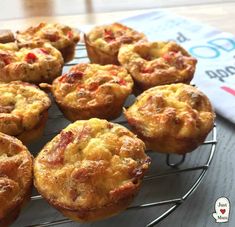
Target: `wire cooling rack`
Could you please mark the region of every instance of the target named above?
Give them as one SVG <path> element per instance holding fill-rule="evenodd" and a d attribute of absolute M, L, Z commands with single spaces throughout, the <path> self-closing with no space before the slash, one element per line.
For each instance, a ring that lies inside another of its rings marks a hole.
<path fill-rule="evenodd" d="M 208 139 L 201 145 L 200 149 L 203 153 L 207 152 L 206 155 L 207 156 L 205 161 L 202 165 L 201 163 L 193 166 L 182 167 L 183 164 L 185 164 L 186 155 L 178 156 L 166 155 L 165 162 L 162 158 L 161 162 L 168 168 L 166 170 L 156 173 L 156 171 L 145 176 L 143 180 L 143 185 L 150 181 L 151 182 L 160 179 L 167 181 L 167 177 L 171 177 L 180 176 L 186 173 L 190 173 L 194 175 L 198 174 L 191 185 L 178 196 L 168 199 L 161 199 L 157 201 L 145 202 L 141 202 L 136 204 L 129 207 L 126 212 L 130 210 L 138 210 L 152 208 L 156 209 L 160 207 L 168 206 L 164 211 L 157 215 L 151 217 L 151 219 L 146 221 L 145 226 L 150 227 L 154 226 L 165 218 L 170 214 L 186 200 L 198 187 L 201 183 L 207 172 L 213 158 L 215 151 L 217 140 L 216 125 L 214 125 L 213 129 L 209 136 L 207 136 L 211 139 Z M 35 155 L 45 143 L 55 136 L 63 128 L 69 123 L 58 110 L 54 103 L 49 113 L 49 121 L 51 121 L 47 127 L 44 134 L 44 139 L 42 139 L 41 143 L 35 145 L 29 150 L 36 150 Z M 65 218 L 62 215 L 55 219 L 57 220 L 44 221 L 40 221 L 37 223 L 24 224 L 20 224 L 16 222 L 14 226 L 32 226 L 36 227 L 43 226 L 54 226 L 58 225 L 63 226 L 68 226 L 72 225 L 73 221 L 69 219 Z M 65 64 L 64 71 L 65 73 L 72 66 L 78 63 L 88 61 L 85 45 L 83 43 L 79 43 L 76 48 L 76 57 L 72 62 Z M 36 203 L 44 199 L 40 195 L 36 194 L 31 197 L 31 203 Z M 122 124 L 126 126 L 127 123 L 123 117 L 121 117 L 113 121 Z M 129 97 L 129 98 L 124 106 L 129 106 L 133 101 L 135 97 Z M 152 152 L 152 156 L 158 155 L 156 153 Z M 101 226 L 110 226 L 107 223 Z M 55 127 L 57 124 L 58 121 L 58 128 Z M 189 154 L 186 156 L 190 156 L 193 154 Z"/>

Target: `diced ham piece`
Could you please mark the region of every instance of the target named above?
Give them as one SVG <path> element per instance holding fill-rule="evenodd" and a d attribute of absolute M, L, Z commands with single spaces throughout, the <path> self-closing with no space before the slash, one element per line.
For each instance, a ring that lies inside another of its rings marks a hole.
<path fill-rule="evenodd" d="M 56 145 L 49 153 L 48 156 L 48 160 L 47 158 L 46 162 L 53 165 L 63 164 L 64 158 L 64 152 L 67 146 L 73 141 L 74 141 L 75 137 L 73 133 L 70 131 L 66 131 L 68 132 L 62 132 L 60 138 L 59 142 Z"/>

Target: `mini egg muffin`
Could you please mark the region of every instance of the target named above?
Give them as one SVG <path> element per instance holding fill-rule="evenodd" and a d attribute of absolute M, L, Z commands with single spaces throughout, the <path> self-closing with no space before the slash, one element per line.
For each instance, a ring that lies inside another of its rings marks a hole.
<path fill-rule="evenodd" d="M 30 198 L 31 190 L 32 186 L 33 170 L 33 163 L 31 155 L 25 146 L 17 139 L 8 135 L 4 134 L 0 132 L 0 226 L 4 227 L 8 226 L 17 218 L 22 207 Z"/>
<path fill-rule="evenodd" d="M 14 43 L 0 44 L 0 81 L 7 82 L 19 80 L 27 82 L 35 83 L 46 82 L 51 82 L 55 78 L 61 74 L 62 69 L 63 65 L 63 59 L 59 51 L 47 43 L 43 44 L 39 47 L 31 49 L 32 48 L 23 48 L 19 49 L 18 45 Z"/>
<path fill-rule="evenodd" d="M 114 65 L 109 65 L 101 66 L 103 65 L 81 63 L 71 68 L 69 72 L 58 78 L 53 81 L 51 88 L 52 93 L 59 107 L 66 117 L 71 121 L 88 119 L 94 117 L 106 119 L 116 119 L 121 113 L 125 100 L 132 91 L 133 82 L 131 77 L 123 67 Z M 41 84 L 42 88 L 43 84 Z"/>
<path fill-rule="evenodd" d="M 51 104 L 51 102 L 47 94 L 34 85 L 19 81 L 15 81 L 8 83 L 0 83 L 0 132 L 14 136 L 18 138 L 25 143 L 28 143 L 38 138 L 42 135 L 44 127 L 46 123 L 48 114 L 48 109 Z"/>
<path fill-rule="evenodd" d="M 34 164 L 34 184 L 39 192 L 49 203 L 60 211 L 66 216 L 76 221 L 92 221 L 102 219 L 116 214 L 125 209 L 133 199 L 139 190 L 143 176 L 148 168 L 150 163 L 150 159 L 145 153 L 145 144 L 127 129 L 119 124 L 111 123 L 105 120 L 93 118 L 89 120 L 81 120 L 71 124 L 58 135 L 43 148 L 36 158 Z"/>
<path fill-rule="evenodd" d="M 5 43 L 14 42 L 15 40 L 15 39 L 14 35 L 12 31 L 8 29 L 0 29 L 0 43 Z"/>
<path fill-rule="evenodd" d="M 16 39 L 19 45 L 28 47 L 29 46 L 36 47 L 41 43 L 49 42 L 50 44 L 60 51 L 64 59 L 64 62 L 68 62 L 74 58 L 75 48 L 76 45 L 80 38 L 79 33 L 78 31 L 68 26 L 62 24 L 54 23 L 41 23 L 36 26 L 30 27 L 27 29 L 23 31 L 18 31 L 16 37 Z"/>
<path fill-rule="evenodd" d="M 134 44 L 126 45 L 121 48 L 119 52 L 118 59 L 122 66 L 123 66 L 129 71 L 133 78 L 137 87 L 141 90 L 145 90 L 152 87 L 160 85 L 164 85 L 174 83 L 188 83 L 192 80 L 194 73 L 197 60 L 189 55 L 182 47 L 177 44 L 173 42 L 144 42 Z"/>
<path fill-rule="evenodd" d="M 180 84 L 165 85 L 163 86 L 157 86 L 145 91 L 145 92 L 138 96 L 134 104 L 125 111 L 125 115 L 129 124 L 131 125 L 133 129 L 146 144 L 147 148 L 159 152 L 184 154 L 192 151 L 198 147 L 205 139 L 213 127 L 215 116 L 210 101 L 203 93 L 193 86 L 178 83 Z"/>
<path fill-rule="evenodd" d="M 113 23 L 113 24 L 94 27 L 88 34 L 84 36 L 84 38 L 89 58 L 92 63 L 96 63 L 104 65 L 107 64 L 115 64 L 119 65 L 117 57 L 119 49 L 123 44 L 129 44 L 140 41 L 146 41 L 147 39 L 143 33 L 140 33 L 128 27 L 118 23 Z"/>

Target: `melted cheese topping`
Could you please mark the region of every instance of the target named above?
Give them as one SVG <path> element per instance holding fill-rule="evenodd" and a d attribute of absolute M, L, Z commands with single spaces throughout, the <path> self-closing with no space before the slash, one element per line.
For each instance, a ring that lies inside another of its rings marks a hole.
<path fill-rule="evenodd" d="M 28 193 L 31 185 L 32 179 L 32 159 L 30 154 L 26 147 L 18 140 L 16 138 L 8 136 L 0 132 L 0 205 L 1 203 L 0 210 L 0 219 L 4 218 L 7 215 L 23 201 Z"/>
<path fill-rule="evenodd" d="M 76 44 L 79 40 L 79 33 L 73 29 L 68 26 L 56 23 L 40 23 L 40 24 L 34 27 L 29 28 L 24 31 L 18 31 L 17 34 L 16 38 L 19 43 L 23 45 L 31 44 L 35 44 L 39 42 L 50 42 L 55 48 L 60 49 L 64 48 L 72 44 Z"/>
<path fill-rule="evenodd" d="M 104 66 L 96 64 L 87 64 L 83 63 L 72 67 L 68 73 L 58 78 L 53 82 L 52 89 L 53 94 L 58 102 L 63 104 L 69 106 L 76 108 L 85 108 L 91 106 L 99 106 L 108 103 L 112 102 L 119 98 L 124 99 L 130 94 L 132 90 L 133 82 L 131 77 L 123 67 L 112 65 L 106 65 Z"/>
<path fill-rule="evenodd" d="M 205 133 L 209 132 L 213 126 L 214 118 L 215 116 L 208 98 L 200 91 L 192 86 L 183 84 L 171 84 L 173 85 L 159 86 L 150 89 L 141 94 L 134 103 L 125 113 L 129 123 L 135 127 L 141 134 L 147 138 L 167 138 L 171 135 L 177 138 L 196 138 Z"/>
<path fill-rule="evenodd" d="M 173 42 L 157 42 L 149 43 L 139 43 L 131 45 L 126 45 L 121 48 L 119 52 L 118 59 L 121 64 L 129 71 L 135 80 L 143 85 L 144 87 L 149 88 L 157 85 L 161 85 L 170 83 L 183 82 L 187 81 L 188 82 L 192 79 L 195 69 L 196 64 L 197 60 L 193 58 L 181 47 Z"/>
<path fill-rule="evenodd" d="M 75 210 L 90 210 L 95 209 L 118 202 L 119 199 L 123 199 L 131 194 L 139 183 L 139 181 L 148 167 L 149 163 L 149 159 L 144 152 L 145 147 L 144 143 L 128 130 L 121 125 L 110 123 L 107 121 L 94 118 L 86 121 L 77 121 L 71 124 L 50 142 L 46 145 L 36 158 L 34 167 L 35 179 L 35 184 L 40 193 L 48 199 L 54 205 Z"/>
<path fill-rule="evenodd" d="M 37 125 L 41 118 L 41 114 L 48 109 L 51 103 L 49 98 L 46 93 L 45 93 L 35 86 L 27 83 L 19 82 L 13 82 L 9 83 L 0 83 L 0 131 L 12 135 L 17 135 L 24 131 L 24 130 L 28 130 L 32 129 Z"/>
<path fill-rule="evenodd" d="M 146 40 L 146 39 L 145 35 L 134 30 L 133 29 L 118 23 L 114 23 L 110 25 L 100 26 L 98 26 L 92 29 L 87 35 L 88 40 L 90 44 L 107 53 L 117 53 L 119 49 L 122 44 L 128 44 L 136 42 L 142 40 Z"/>

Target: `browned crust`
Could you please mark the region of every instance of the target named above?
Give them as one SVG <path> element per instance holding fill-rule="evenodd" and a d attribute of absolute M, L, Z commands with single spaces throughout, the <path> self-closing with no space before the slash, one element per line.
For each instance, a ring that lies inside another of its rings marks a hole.
<path fill-rule="evenodd" d="M 48 110 L 46 110 L 41 114 L 41 118 L 37 125 L 31 130 L 25 131 L 23 132 L 19 135 L 16 137 L 20 140 L 25 144 L 27 144 L 31 143 L 40 138 L 43 134 L 44 130 L 48 117 Z"/>
<path fill-rule="evenodd" d="M 165 77 L 166 79 L 168 75 L 166 74 L 161 75 L 161 77 L 159 77 L 159 80 L 162 76 L 162 82 L 160 82 L 156 85 L 155 83 L 149 83 L 143 80 L 139 80 L 133 77 L 134 83 L 134 87 L 133 94 L 135 94 L 137 96 L 141 94 L 144 91 L 153 87 L 158 86 L 170 84 L 175 84 L 179 83 L 190 84 L 191 80 L 192 80 L 194 75 L 194 71 L 192 71 L 192 73 L 188 75 L 188 78 L 184 80 L 177 80 L 170 82 L 171 81 L 166 82 L 164 79 Z"/>
<path fill-rule="evenodd" d="M 0 227 L 6 227 L 11 225 L 18 217 L 23 207 L 25 207 L 30 200 L 31 196 L 32 188 L 33 184 L 33 180 L 32 180 L 29 188 L 21 202 L 11 211 L 2 219 L 0 221 Z"/>
<path fill-rule="evenodd" d="M 170 154 L 170 153 L 174 154 L 178 154 L 182 155 L 191 152 L 196 149 L 199 145 L 203 143 L 207 136 L 210 131 L 204 133 L 199 136 L 201 137 L 193 138 L 177 138 L 173 136 L 169 135 L 167 137 L 167 144 L 166 142 L 166 138 L 162 137 L 148 137 L 144 136 L 138 128 L 138 125 L 130 121 L 128 117 L 125 113 L 128 122 L 131 126 L 133 130 L 134 133 L 138 135 L 138 137 L 144 141 L 146 146 L 147 150 L 155 151 L 161 153 L 166 153 Z"/>
<path fill-rule="evenodd" d="M 1 146 L 6 146 L 10 153 L 11 152 L 15 152 L 15 155 L 21 155 L 21 152 L 24 152 L 24 156 L 16 157 L 13 156 L 2 159 L 2 164 L 0 160 L 1 171 L 3 171 L 2 176 L 1 176 L 3 184 L 8 182 L 15 182 L 19 183 L 19 187 L 18 191 L 14 192 L 15 185 L 9 186 L 13 188 L 10 191 L 8 188 L 8 193 L 18 193 L 14 195 L 14 200 L 11 200 L 13 195 L 8 195 L 5 199 L 10 203 L 6 205 L 1 203 L 1 208 L 3 208 L 3 211 L 1 211 L 1 215 L 0 226 L 4 227 L 9 225 L 16 220 L 22 208 L 30 199 L 32 187 L 33 179 L 33 159 L 31 155 L 27 149 L 19 140 L 14 137 L 1 133 L 0 132 L 1 142 Z M 15 176 L 16 173 L 19 176 Z M 8 154 L 8 150 L 6 151 Z M 18 182 L 21 181 L 21 183 Z"/>
<path fill-rule="evenodd" d="M 87 120 L 94 117 L 102 119 L 106 119 L 109 120 L 114 119 L 120 116 L 122 112 L 122 108 L 124 104 L 125 100 L 126 99 L 117 99 L 113 102 L 111 102 L 103 105 L 88 107 L 90 108 L 74 108 L 68 105 L 65 105 L 60 102 L 56 100 L 56 102 L 59 108 L 67 119 L 73 122 L 77 120 Z"/>
<path fill-rule="evenodd" d="M 54 207 L 58 210 L 65 216 L 75 221 L 82 222 L 91 222 L 100 220 L 108 218 L 112 216 L 116 215 L 126 209 L 130 204 L 138 193 L 140 188 L 141 182 L 139 178 L 138 182 L 128 195 L 122 199 L 117 200 L 112 203 L 108 204 L 107 206 L 101 207 L 94 209 L 88 209 L 90 208 L 84 209 L 85 208 L 78 209 L 75 207 L 67 207 L 63 205 L 65 204 L 58 203 L 51 198 L 49 198 L 40 191 L 40 187 L 37 186 L 36 181 L 34 181 L 34 184 L 37 189 L 41 195 L 45 198 L 50 205 Z"/>
<path fill-rule="evenodd" d="M 109 54 L 105 52 L 104 52 L 98 48 L 94 45 L 92 45 L 89 41 L 89 40 L 85 34 L 84 35 L 84 39 L 87 51 L 87 53 L 91 63 L 95 63 L 103 65 L 110 64 L 120 65 L 120 64 L 117 58 L 118 52 L 118 51 L 114 54 Z"/>
<path fill-rule="evenodd" d="M 15 39 L 14 35 L 12 31 L 7 29 L 0 29 L 0 43 L 5 43 L 14 42 L 15 40 Z"/>

